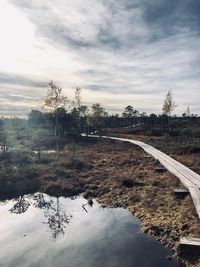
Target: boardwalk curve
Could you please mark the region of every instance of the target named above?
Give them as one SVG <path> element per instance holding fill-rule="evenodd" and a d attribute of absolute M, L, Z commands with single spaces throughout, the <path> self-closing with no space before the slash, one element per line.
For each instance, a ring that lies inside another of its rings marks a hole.
<path fill-rule="evenodd" d="M 156 159 L 160 161 L 160 162 L 167 170 L 178 178 L 181 182 L 189 191 L 193 200 L 199 219 L 200 219 L 200 175 L 199 175 L 184 165 L 157 149 L 143 142 L 135 140 L 123 138 L 114 137 L 102 136 L 101 138 L 116 140 L 125 142 L 129 142 L 135 145 L 139 146 L 147 153 L 151 155 Z M 88 137 L 100 138 L 96 135 L 88 135 Z"/>

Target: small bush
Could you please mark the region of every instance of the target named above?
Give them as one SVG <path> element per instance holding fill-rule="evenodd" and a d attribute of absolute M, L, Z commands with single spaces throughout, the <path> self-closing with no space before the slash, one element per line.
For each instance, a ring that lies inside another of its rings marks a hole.
<path fill-rule="evenodd" d="M 63 177 L 67 175 L 66 169 L 65 169 L 61 167 L 56 167 L 54 171 L 56 175 L 59 175 L 57 176 Z"/>
<path fill-rule="evenodd" d="M 190 147 L 186 149 L 187 152 L 194 153 L 200 153 L 200 147 L 198 146 L 194 147 Z"/>
<path fill-rule="evenodd" d="M 136 181 L 134 181 L 130 179 L 125 179 L 122 181 L 122 185 L 128 188 L 131 188 L 135 186 L 143 186 L 144 184 L 144 183 Z"/>
<path fill-rule="evenodd" d="M 37 160 L 38 163 L 43 164 L 48 164 L 52 162 L 52 158 L 48 157 L 44 157 L 42 156 L 41 158 Z"/>
<path fill-rule="evenodd" d="M 88 164 L 82 160 L 76 159 L 72 160 L 69 164 L 68 162 L 66 167 L 70 167 L 74 169 L 81 170 L 88 167 Z"/>
<path fill-rule="evenodd" d="M 29 163 L 35 162 L 34 161 L 35 159 L 33 154 L 30 152 L 29 151 L 13 150 L 14 151 L 9 151 L 0 154 L 0 160 L 9 163 L 16 163 L 22 165 Z"/>

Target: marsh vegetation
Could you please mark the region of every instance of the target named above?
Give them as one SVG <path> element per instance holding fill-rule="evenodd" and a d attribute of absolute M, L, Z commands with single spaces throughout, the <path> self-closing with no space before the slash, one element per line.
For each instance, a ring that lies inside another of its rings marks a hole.
<path fill-rule="evenodd" d="M 142 220 L 142 227 L 145 233 L 160 241 L 166 246 L 170 248 L 179 259 L 183 260 L 188 264 L 193 263 L 198 264 L 199 256 L 188 255 L 183 259 L 179 252 L 179 236 L 200 236 L 199 221 L 190 196 L 188 195 L 183 199 L 177 199 L 174 194 L 174 189 L 183 187 L 177 178 L 167 172 L 157 172 L 155 168 L 159 166 L 159 162 L 148 156 L 139 148 L 133 145 L 101 139 L 97 140 L 87 137 L 88 133 L 94 133 L 100 136 L 107 135 L 132 138 L 146 142 L 156 147 L 182 162 L 199 174 L 200 133 L 199 129 L 200 119 L 197 115 L 184 114 L 180 117 L 170 116 L 171 113 L 159 115 L 151 114 L 152 115 L 141 114 L 131 106 L 127 106 L 121 116 L 117 115 L 109 115 L 101 105 L 97 103 L 89 108 L 81 104 L 81 88 L 76 88 L 74 101 L 68 101 L 62 94 L 62 90 L 51 81 L 45 104 L 48 109 L 44 110 L 32 110 L 26 119 L 14 118 L 0 118 L 0 141 L 1 145 L 0 160 L 0 197 L 3 201 L 9 199 L 18 198 L 18 202 L 13 208 L 13 212 L 24 211 L 28 208 L 26 201 L 24 203 L 24 195 L 39 192 L 58 197 L 63 196 L 68 197 L 77 196 L 81 194 L 90 201 L 95 198 L 103 207 L 121 207 L 129 209 L 136 217 Z M 87 136 L 82 136 L 84 132 Z"/>

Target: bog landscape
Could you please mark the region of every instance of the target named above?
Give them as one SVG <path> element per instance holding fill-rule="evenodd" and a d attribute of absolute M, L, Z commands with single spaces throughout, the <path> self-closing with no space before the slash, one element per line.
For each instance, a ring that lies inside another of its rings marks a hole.
<path fill-rule="evenodd" d="M 32 204 L 31 198 L 37 199 L 37 205 L 46 208 L 49 213 L 53 197 L 57 203 L 52 209 L 54 213 L 49 215 L 48 223 L 54 238 L 64 234 L 64 225 L 69 223 L 71 217 L 63 216 L 58 202 L 60 197 L 73 198 L 81 195 L 85 200 L 80 205 L 87 214 L 87 205 L 92 206 L 95 200 L 104 208 L 117 208 L 121 207 L 128 210 L 137 218 L 141 220 L 141 230 L 153 239 L 158 240 L 173 253 L 170 257 L 190 266 L 199 262 L 199 239 L 200 234 L 199 221 L 199 205 L 200 195 L 199 190 L 200 158 L 199 117 L 188 113 L 181 116 L 169 116 L 175 105 L 171 90 L 167 94 L 163 106 L 163 115 L 158 116 L 154 114 L 149 115 L 141 114 L 130 105 L 126 107 L 121 116 L 117 115 L 110 116 L 99 103 L 93 104 L 91 108 L 81 104 L 81 89 L 76 87 L 74 100 L 69 105 L 68 111 L 65 107 L 66 97 L 62 94 L 62 90 L 51 80 L 43 105 L 48 111 L 31 110 L 27 119 L 11 118 L 1 118 L 1 152 L 0 189 L 1 205 L 5 205 L 12 200 L 12 204 L 9 209 L 10 213 L 21 214 L 26 213 Z M 189 168 L 194 172 L 194 184 L 197 188 L 197 195 L 192 195 L 185 179 L 191 182 L 190 173 L 184 172 L 183 168 L 176 165 L 159 155 L 160 150 Z M 153 146 L 159 150 L 148 153 L 140 143 Z M 138 140 L 140 144 L 128 143 L 133 140 Z M 187 242 L 197 241 L 196 245 L 187 244 Z M 49 199 L 45 200 L 46 193 Z M 183 177 L 179 177 L 181 172 Z"/>
<path fill-rule="evenodd" d="M 200 111 L 199 107 L 200 91 L 200 35 L 200 2 L 196 0 L 68 0 L 49 1 L 35 0 L 0 0 L 0 208 L 0 267 L 187 267 L 200 267 Z"/>

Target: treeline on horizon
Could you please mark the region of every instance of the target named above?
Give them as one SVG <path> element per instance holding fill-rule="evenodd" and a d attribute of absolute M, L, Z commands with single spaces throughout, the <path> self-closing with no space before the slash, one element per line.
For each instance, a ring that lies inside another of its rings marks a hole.
<path fill-rule="evenodd" d="M 69 101 L 62 93 L 62 88 L 59 87 L 51 80 L 46 98 L 43 105 L 45 111 L 33 110 L 28 114 L 28 119 L 10 118 L 0 118 L 0 142 L 1 150 L 5 152 L 10 147 L 20 150 L 27 149 L 34 150 L 51 149 L 52 147 L 58 151 L 62 148 L 67 139 L 71 140 L 79 137 L 83 133 L 87 134 L 107 135 L 112 133 L 113 129 L 127 128 L 127 133 L 130 133 L 153 136 L 171 136 L 178 137 L 180 140 L 200 137 L 200 117 L 197 115 L 190 114 L 189 108 L 182 116 L 170 116 L 176 105 L 173 99 L 172 91 L 168 91 L 163 104 L 163 115 L 141 113 L 130 105 L 125 108 L 121 115 L 109 115 L 100 103 L 93 104 L 90 108 L 81 104 L 81 89 L 77 87 L 75 91 L 75 96 L 74 101 Z"/>

